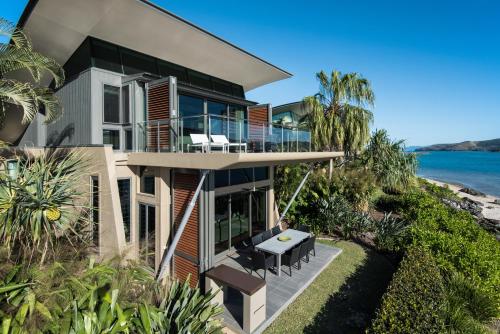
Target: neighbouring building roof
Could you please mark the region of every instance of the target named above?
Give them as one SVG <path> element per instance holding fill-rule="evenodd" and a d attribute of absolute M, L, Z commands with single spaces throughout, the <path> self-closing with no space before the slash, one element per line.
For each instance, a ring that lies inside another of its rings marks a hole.
<path fill-rule="evenodd" d="M 143 0 L 30 0 L 18 24 L 26 30 L 31 37 L 36 50 L 64 64 L 88 35 L 135 50 L 163 60 L 184 66 L 209 75 L 241 85 L 245 91 L 276 81 L 290 77 L 291 74 L 179 17 L 148 1 Z"/>

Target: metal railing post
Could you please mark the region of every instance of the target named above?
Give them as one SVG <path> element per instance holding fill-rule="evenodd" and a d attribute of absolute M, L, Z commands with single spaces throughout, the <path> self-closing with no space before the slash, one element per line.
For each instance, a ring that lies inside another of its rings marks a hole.
<path fill-rule="evenodd" d="M 210 115 L 206 115 L 207 118 L 208 116 L 208 148 L 210 154 L 211 152 L 211 119 Z"/>
<path fill-rule="evenodd" d="M 263 122 L 262 125 L 262 152 L 265 152 L 265 126 Z"/>
<path fill-rule="evenodd" d="M 296 140 L 296 152 L 299 152 L 299 146 L 298 148 L 299 142 L 299 132 L 297 127 L 296 132 L 297 133 Z"/>
<path fill-rule="evenodd" d="M 284 151 L 284 128 L 281 124 L 281 150 L 283 154 Z"/>
<path fill-rule="evenodd" d="M 159 128 L 160 130 L 159 125 L 159 121 L 157 121 L 157 152 L 160 152 L 160 135 Z"/>

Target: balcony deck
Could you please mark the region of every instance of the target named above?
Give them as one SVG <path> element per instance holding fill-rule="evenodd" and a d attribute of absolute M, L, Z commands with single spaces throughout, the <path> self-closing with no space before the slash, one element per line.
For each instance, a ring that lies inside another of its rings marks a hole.
<path fill-rule="evenodd" d="M 343 156 L 343 152 L 301 152 L 279 153 L 166 153 L 144 152 L 133 152 L 127 154 L 126 165 L 178 168 L 203 169 L 218 170 L 236 168 L 259 167 L 303 163 L 321 161 L 326 161 Z"/>
<path fill-rule="evenodd" d="M 292 269 L 292 277 L 289 276 L 288 267 L 283 266 L 280 278 L 269 270 L 266 277 L 267 291 L 266 302 L 267 300 L 266 319 L 258 329 L 252 333 L 261 333 L 311 284 L 314 280 L 342 251 L 341 249 L 328 246 L 320 243 L 316 243 L 316 256 L 310 256 L 309 263 L 302 262 L 302 269 L 297 271 L 296 267 Z M 241 294 L 234 290 L 228 289 L 229 297 L 224 306 L 223 322 L 231 330 L 237 333 L 245 333 L 242 328 L 242 298 Z M 239 252 L 227 256 L 215 265 L 224 264 L 239 270 L 249 273 L 249 261 L 245 252 Z M 259 269 L 259 274 L 262 275 L 263 271 Z M 254 271 L 253 275 L 257 275 Z"/>

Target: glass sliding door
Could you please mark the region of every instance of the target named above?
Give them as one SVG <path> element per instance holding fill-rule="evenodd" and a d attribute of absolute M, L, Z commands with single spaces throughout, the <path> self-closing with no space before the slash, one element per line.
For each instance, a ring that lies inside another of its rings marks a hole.
<path fill-rule="evenodd" d="M 240 245 L 243 241 L 247 240 L 252 236 L 265 230 L 267 225 L 267 213 L 266 188 L 259 188 L 254 191 L 248 191 L 248 190 L 226 194 L 219 195 L 215 197 L 214 228 L 214 255 L 222 254 L 234 247 Z"/>
<path fill-rule="evenodd" d="M 251 208 L 252 216 L 251 231 L 251 235 L 253 236 L 266 230 L 267 228 L 267 193 L 265 188 L 259 188 L 251 194 Z"/>
<path fill-rule="evenodd" d="M 229 237 L 230 215 L 229 195 L 223 195 L 215 197 L 215 239 L 215 253 L 216 255 L 225 251 L 229 249 Z"/>
<path fill-rule="evenodd" d="M 155 268 L 155 207 L 151 205 L 143 204 L 139 204 L 139 244 L 140 258 L 148 265 L 153 268 Z"/>
<path fill-rule="evenodd" d="M 231 194 L 231 218 L 230 222 L 231 228 L 231 245 L 233 246 L 237 245 L 241 242 L 249 237 L 250 210 L 249 209 L 249 197 L 247 191 L 242 193 Z"/>

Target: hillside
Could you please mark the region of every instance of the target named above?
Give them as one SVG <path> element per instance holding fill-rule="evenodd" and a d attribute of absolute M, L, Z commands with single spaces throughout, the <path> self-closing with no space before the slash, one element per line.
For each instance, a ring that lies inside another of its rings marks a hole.
<path fill-rule="evenodd" d="M 500 152 L 500 138 L 495 139 L 480 141 L 466 141 L 458 143 L 450 144 L 437 144 L 429 146 L 417 148 L 416 151 L 483 151 Z"/>

